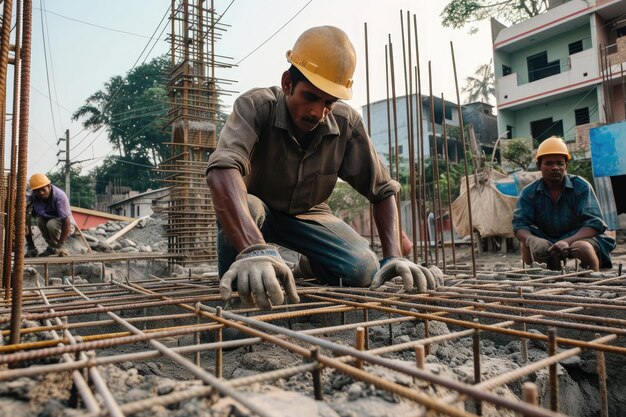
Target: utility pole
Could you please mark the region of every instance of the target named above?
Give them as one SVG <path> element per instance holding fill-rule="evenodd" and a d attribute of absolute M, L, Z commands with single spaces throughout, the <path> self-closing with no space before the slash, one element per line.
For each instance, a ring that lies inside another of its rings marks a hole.
<path fill-rule="evenodd" d="M 57 142 L 57 146 L 61 141 L 65 141 L 65 151 L 61 150 L 57 153 L 57 157 L 61 153 L 65 152 L 65 192 L 67 196 L 70 201 L 70 169 L 71 165 L 70 158 L 70 140 L 69 129 L 66 129 L 65 134 L 65 138 L 59 138 Z"/>

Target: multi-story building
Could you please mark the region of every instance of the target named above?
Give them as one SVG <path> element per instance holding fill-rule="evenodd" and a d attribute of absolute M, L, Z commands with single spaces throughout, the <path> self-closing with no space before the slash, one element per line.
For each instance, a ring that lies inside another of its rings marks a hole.
<path fill-rule="evenodd" d="M 405 160 L 409 160 L 407 102 L 406 96 L 396 97 L 396 116 L 394 125 L 393 104 L 391 100 L 381 100 L 370 104 L 371 120 L 371 130 L 370 135 L 377 152 L 388 163 L 389 147 L 389 141 L 394 148 L 397 132 L 398 155 Z M 446 100 L 444 105 L 441 98 L 433 98 L 434 117 L 438 154 L 443 155 L 444 146 L 443 139 L 443 125 L 446 124 L 446 135 L 448 143 L 448 156 L 451 161 L 457 162 L 463 158 L 463 149 L 460 137 L 458 110 L 456 104 Z M 490 154 L 498 135 L 496 117 L 493 113 L 493 107 L 485 103 L 477 102 L 462 105 L 462 115 L 465 126 L 469 123 L 473 125 L 478 145 L 483 151 Z M 421 96 L 422 112 L 422 123 L 417 123 L 418 114 L 416 105 L 417 95 L 413 94 L 412 98 L 413 120 L 413 138 L 417 142 L 417 133 L 420 125 L 423 148 L 423 156 L 429 157 L 433 148 L 432 139 L 433 135 L 430 98 L 426 96 Z M 367 127 L 368 116 L 367 107 L 363 105 L 362 112 L 364 121 Z"/>
<path fill-rule="evenodd" d="M 552 0 L 548 11 L 508 28 L 492 19 L 492 33 L 496 82 L 499 131 L 509 130 L 508 137 L 532 138 L 535 146 L 550 135 L 558 135 L 564 138 L 575 158 L 598 158 L 590 152 L 589 131 L 598 126 L 624 120 L 626 115 L 626 29 L 626 0 Z M 610 228 L 625 227 L 617 221 L 618 215 L 626 212 L 626 207 L 620 206 L 616 191 L 626 186 L 625 176 L 596 176 L 594 178 L 596 191 Z M 619 147 L 626 145 L 626 137 L 609 137 L 613 141 L 620 141 Z M 594 164 L 604 162 L 593 160 Z"/>
<path fill-rule="evenodd" d="M 492 29 L 498 112 L 498 131 L 509 131 L 508 137 L 519 137 L 534 138 L 535 144 L 552 135 L 562 136 L 573 151 L 579 151 L 588 157 L 589 147 L 589 129 L 599 124 L 624 119 L 624 104 L 622 64 L 626 58 L 626 17 L 626 0 L 584 0 L 556 1 L 552 0 L 548 11 L 508 28 L 492 19 Z"/>

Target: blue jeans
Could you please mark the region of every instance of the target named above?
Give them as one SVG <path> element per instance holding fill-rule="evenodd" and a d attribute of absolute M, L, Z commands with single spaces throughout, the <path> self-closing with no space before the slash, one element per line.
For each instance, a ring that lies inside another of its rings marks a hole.
<path fill-rule="evenodd" d="M 251 214 L 267 243 L 273 243 L 300 253 L 308 258 L 312 271 L 319 280 L 334 285 L 339 285 L 340 277 L 344 285 L 361 287 L 369 286 L 379 267 L 377 256 L 369 249 L 369 242 L 354 231 L 351 227 L 328 211 L 315 209 L 305 214 L 294 216 L 271 209 L 256 196 L 248 195 L 248 206 Z M 226 272 L 234 261 L 238 253 L 218 223 L 218 270 L 220 277 Z"/>

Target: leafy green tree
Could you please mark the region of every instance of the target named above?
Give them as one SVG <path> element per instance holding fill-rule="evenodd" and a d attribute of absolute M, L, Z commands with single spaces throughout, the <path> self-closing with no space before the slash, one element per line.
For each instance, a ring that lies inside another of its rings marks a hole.
<path fill-rule="evenodd" d="M 74 206 L 86 208 L 93 208 L 95 197 L 95 192 L 93 180 L 90 175 L 80 175 L 81 168 L 77 166 L 72 166 L 70 169 L 70 193 L 69 197 L 71 206 Z M 53 184 L 65 191 L 65 169 L 60 169 L 46 173 L 52 184 Z"/>
<path fill-rule="evenodd" d="M 524 138 L 515 138 L 507 141 L 501 152 L 502 157 L 523 170 L 528 170 L 528 168 L 533 161 L 533 151 L 530 145 L 532 142 Z"/>
<path fill-rule="evenodd" d="M 461 28 L 469 24 L 473 24 L 492 17 L 514 24 L 522 21 L 546 11 L 549 5 L 548 0 L 451 0 L 444 8 L 441 14 L 443 26 L 455 28 Z M 476 27 L 471 29 L 476 32 Z"/>
<path fill-rule="evenodd" d="M 492 97 L 495 98 L 496 91 L 495 86 L 495 77 L 492 68 L 492 60 L 487 64 L 480 65 L 475 71 L 474 75 L 466 77 L 465 80 L 466 85 L 462 88 L 462 92 L 467 94 L 467 102 L 469 103 L 479 101 L 486 103 L 490 103 Z"/>
<path fill-rule="evenodd" d="M 119 156 L 130 160 L 147 161 L 154 167 L 167 157 L 167 146 L 163 144 L 170 139 L 170 132 L 164 129 L 166 121 L 165 117 L 168 109 L 167 90 L 165 82 L 169 67 L 169 62 L 164 55 L 133 69 L 125 76 L 115 76 L 105 83 L 104 88 L 92 94 L 80 108 L 72 116 L 74 120 L 82 119 L 84 128 L 90 130 L 106 129 L 110 143 L 118 150 Z"/>
<path fill-rule="evenodd" d="M 361 195 L 347 183 L 342 181 L 338 181 L 328 201 L 328 204 L 334 214 L 348 223 L 365 210 L 370 205 L 366 198 Z"/>

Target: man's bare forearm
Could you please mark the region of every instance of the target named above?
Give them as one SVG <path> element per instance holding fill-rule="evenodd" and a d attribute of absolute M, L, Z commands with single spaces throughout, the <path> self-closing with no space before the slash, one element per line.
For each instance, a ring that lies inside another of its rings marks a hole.
<path fill-rule="evenodd" d="M 211 169 L 207 176 L 207 183 L 214 197 L 213 201 L 216 213 L 222 227 L 230 239 L 232 243 L 239 252 L 252 245 L 265 243 L 264 239 L 259 229 L 250 214 L 247 202 L 247 189 L 239 171 L 235 169 Z"/>
<path fill-rule="evenodd" d="M 374 204 L 374 218 L 380 239 L 383 252 L 383 257 L 395 256 L 400 257 L 401 253 L 399 246 L 398 217 L 395 196 L 391 196 Z"/>

